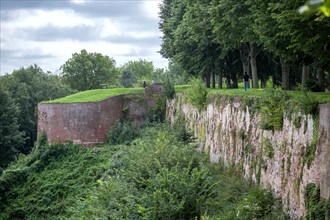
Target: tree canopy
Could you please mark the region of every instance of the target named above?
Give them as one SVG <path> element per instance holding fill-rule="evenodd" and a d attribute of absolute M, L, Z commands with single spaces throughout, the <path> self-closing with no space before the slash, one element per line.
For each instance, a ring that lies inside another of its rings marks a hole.
<path fill-rule="evenodd" d="M 303 15 L 299 13 L 299 8 L 305 4 L 305 0 L 292 1 L 276 0 L 239 0 L 234 2 L 227 0 L 205 0 L 201 1 L 167 0 L 162 3 L 161 7 L 159 27 L 163 34 L 160 54 L 179 64 L 190 75 L 198 75 L 204 78 L 207 85 L 211 84 L 208 77 L 216 73 L 221 77 L 228 76 L 229 81 L 237 82 L 237 78 L 242 78 L 244 71 L 252 77 L 252 87 L 259 88 L 259 79 L 264 79 L 270 75 L 277 79 L 275 68 L 280 64 L 282 73 L 280 77 L 283 89 L 289 89 L 299 83 L 314 79 L 322 90 L 330 84 L 324 78 L 329 77 L 330 63 L 329 45 L 330 39 L 330 20 L 327 15 L 328 0 L 316 5 L 322 13 L 314 13 Z M 241 63 L 241 68 L 234 68 L 238 61 Z M 216 80 L 212 77 L 212 84 Z M 235 55 L 239 52 L 239 58 Z M 259 67 L 262 72 L 258 71 Z"/>
<path fill-rule="evenodd" d="M 37 107 L 38 103 L 62 97 L 72 93 L 72 89 L 65 85 L 60 81 L 59 77 L 50 73 L 45 73 L 41 68 L 36 65 L 32 65 L 25 68 L 21 68 L 8 75 L 0 76 L 0 84 L 2 100 L 1 101 L 2 110 L 3 117 L 8 119 L 1 119 L 2 127 L 8 122 L 10 122 L 10 130 L 0 128 L 1 136 L 6 137 L 7 142 L 2 142 L 2 147 L 6 148 L 6 152 L 9 154 L 3 154 L 4 157 L 11 158 L 8 162 L 15 158 L 10 156 L 14 151 L 9 149 L 15 149 L 16 153 L 28 153 L 32 148 L 37 138 Z"/>
<path fill-rule="evenodd" d="M 115 66 L 115 60 L 107 56 L 100 53 L 89 53 L 85 50 L 81 50 L 81 53 L 74 53 L 70 59 L 65 62 L 61 67 L 63 79 L 63 81 L 67 84 L 73 89 L 80 91 L 102 88 L 102 84 L 115 84 L 116 80 L 118 76 Z"/>

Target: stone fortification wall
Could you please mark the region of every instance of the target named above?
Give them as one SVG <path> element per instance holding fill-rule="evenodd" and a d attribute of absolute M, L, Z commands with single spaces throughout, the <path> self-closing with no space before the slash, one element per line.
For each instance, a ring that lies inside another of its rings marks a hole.
<path fill-rule="evenodd" d="M 185 95 L 179 94 L 175 99 L 167 102 L 167 117 L 172 123 L 179 117 L 184 117 L 186 122 L 186 127 L 191 129 L 202 144 L 203 150 L 209 154 L 211 162 L 221 162 L 228 166 L 234 165 L 244 176 L 244 178 L 272 190 L 276 196 L 282 198 L 283 205 L 293 218 L 305 215 L 304 190 L 308 183 L 314 183 L 322 189 L 324 198 L 329 198 L 329 189 L 330 185 L 329 176 L 330 169 L 329 160 L 330 156 L 329 143 L 329 104 L 321 105 L 319 129 L 316 151 L 313 153 L 315 157 L 309 165 L 306 161 L 306 149 L 312 144 L 314 132 L 318 130 L 314 127 L 316 122 L 310 114 L 306 116 L 295 112 L 290 121 L 287 116 L 284 120 L 282 129 L 278 131 L 269 131 L 260 129 L 260 117 L 258 113 L 252 113 L 248 106 L 243 106 L 242 98 L 236 97 L 233 99 L 226 96 L 214 96 L 204 111 L 200 112 L 194 107 L 187 103 Z M 300 118 L 299 124 L 293 122 L 293 118 Z"/>
<path fill-rule="evenodd" d="M 320 176 L 321 174 L 320 183 L 320 188 L 321 196 L 324 198 L 330 198 L 330 104 L 323 104 L 321 105 L 320 106 L 320 113 L 319 130 L 319 134 L 320 138 L 319 141 L 319 145 L 322 146 L 320 154 L 320 164 L 323 166 L 320 166 Z"/>
<path fill-rule="evenodd" d="M 77 144 L 88 145 L 100 144 L 105 142 L 108 129 L 114 126 L 121 119 L 129 120 L 138 126 L 143 125 L 150 110 L 158 107 L 155 102 L 155 98 L 160 94 L 162 88 L 161 84 L 157 84 L 146 88 L 145 93 L 135 94 L 130 94 L 117 96 L 106 99 L 99 102 L 87 103 L 44 104 L 38 104 L 38 134 L 44 131 L 47 133 L 48 142 L 52 143 L 62 141 L 60 142 L 72 141 Z"/>

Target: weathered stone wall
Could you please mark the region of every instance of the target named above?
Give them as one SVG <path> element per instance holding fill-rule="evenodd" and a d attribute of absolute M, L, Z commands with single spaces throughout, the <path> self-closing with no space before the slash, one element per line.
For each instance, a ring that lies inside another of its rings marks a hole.
<path fill-rule="evenodd" d="M 85 145 L 93 145 L 103 143 L 105 142 L 108 129 L 114 126 L 118 120 L 125 118 L 138 126 L 143 125 L 150 110 L 156 107 L 154 97 L 161 92 L 161 85 L 150 86 L 150 87 L 147 93 L 122 95 L 106 99 L 99 102 L 87 103 L 44 104 L 38 104 L 38 135 L 44 130 L 47 134 L 48 142 L 52 143 L 62 141 L 60 142 L 72 141 L 75 143 Z"/>
<path fill-rule="evenodd" d="M 312 143 L 314 129 L 313 128 L 315 121 L 312 116 L 308 115 L 307 116 L 297 113 L 291 117 L 294 118 L 300 116 L 301 120 L 298 126 L 286 117 L 284 121 L 282 130 L 276 131 L 268 131 L 260 129 L 260 116 L 256 113 L 252 114 L 247 105 L 243 110 L 241 98 L 230 99 L 226 96 L 221 97 L 217 96 L 213 97 L 205 110 L 201 112 L 187 103 L 184 94 L 179 94 L 175 99 L 167 102 L 167 118 L 173 123 L 176 117 L 183 116 L 186 121 L 186 126 L 192 130 L 205 147 L 202 149 L 208 153 L 212 162 L 221 162 L 228 166 L 235 165 L 243 175 L 245 179 L 252 181 L 264 187 L 272 189 L 275 195 L 281 198 L 286 209 L 292 217 L 303 216 L 305 212 L 304 195 L 304 189 L 308 183 L 320 184 L 320 173 L 326 177 L 321 176 L 324 183 L 323 188 L 329 189 L 329 144 L 329 130 L 318 128 L 324 133 L 319 133 L 319 140 L 325 138 L 325 141 L 319 141 L 315 153 L 315 158 L 309 167 L 304 158 L 305 152 L 308 145 Z M 320 121 L 325 123 L 320 123 L 320 127 L 329 122 L 325 115 L 329 115 L 321 110 Z M 323 195 L 328 197 L 327 192 Z M 322 157 L 319 152 L 323 152 Z"/>
<path fill-rule="evenodd" d="M 322 146 L 320 156 L 320 164 L 322 165 L 320 168 L 320 192 L 322 197 L 326 199 L 330 199 L 330 104 L 328 103 L 329 104 L 324 104 L 320 105 L 320 109 L 319 134 L 320 138 L 319 139 L 319 145 Z"/>

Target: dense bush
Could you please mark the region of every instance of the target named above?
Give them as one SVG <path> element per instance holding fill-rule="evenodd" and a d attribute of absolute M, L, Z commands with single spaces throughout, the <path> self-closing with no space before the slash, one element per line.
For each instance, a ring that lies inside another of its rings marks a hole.
<path fill-rule="evenodd" d="M 330 201 L 327 201 L 321 198 L 320 193 L 320 188 L 315 185 L 315 184 L 310 183 L 306 185 L 304 196 L 307 213 L 306 211 L 306 220 L 317 220 L 330 219 Z"/>
<path fill-rule="evenodd" d="M 190 84 L 190 88 L 187 93 L 189 103 L 196 107 L 196 108 L 200 111 L 206 108 L 207 104 L 207 89 L 204 83 L 199 79 L 195 78 L 191 80 Z"/>
<path fill-rule="evenodd" d="M 175 130 L 164 124 L 154 124 L 142 129 L 141 134 L 128 145 L 108 145 L 92 148 L 84 148 L 71 144 L 50 144 L 44 143 L 47 137 L 43 134 L 38 145 L 29 155 L 21 157 L 16 163 L 8 168 L 0 177 L 0 219 L 130 219 L 223 219 L 228 220 L 237 219 L 238 210 L 246 216 L 261 216 L 261 214 L 253 214 L 255 210 L 244 209 L 245 200 L 259 202 L 262 209 L 268 210 L 269 206 L 272 202 L 270 197 L 257 196 L 248 194 L 249 185 L 242 181 L 236 171 L 224 168 L 221 164 L 210 164 L 207 155 L 201 154 L 196 151 L 191 138 L 184 138 L 176 132 L 181 129 L 179 124 L 175 125 Z M 269 219 L 270 214 L 266 210 L 263 219 Z"/>
<path fill-rule="evenodd" d="M 261 99 L 260 103 L 261 113 L 261 128 L 267 130 L 278 130 L 282 128 L 284 116 L 284 109 L 290 98 L 284 91 L 277 89 L 268 89 L 266 95 Z"/>
<path fill-rule="evenodd" d="M 99 182 L 99 186 L 87 199 L 80 202 L 80 207 L 75 216 L 84 216 L 84 219 L 193 219 L 200 219 L 207 214 L 214 215 L 229 207 L 234 211 L 236 206 L 231 203 L 239 200 L 242 193 L 247 189 L 235 175 L 229 176 L 223 172 L 222 166 L 213 166 L 207 162 L 206 155 L 200 154 L 195 151 L 195 146 L 178 140 L 176 132 L 164 125 L 157 125 L 156 127 L 148 128 L 142 133 L 140 137 L 132 142 L 131 146 L 123 146 L 111 157 L 110 168 Z"/>
<path fill-rule="evenodd" d="M 21 219 L 70 219 L 70 212 L 69 207 L 76 203 L 77 198 L 84 197 L 87 195 L 87 190 L 97 185 L 97 181 L 104 172 L 105 167 L 108 163 L 108 154 L 113 150 L 109 148 L 84 148 L 71 144 L 57 143 L 59 144 L 44 145 L 34 148 L 32 152 L 27 156 L 23 156 L 14 164 L 5 170 L 0 177 L 0 219 L 4 220 Z"/>
<path fill-rule="evenodd" d="M 167 78 L 164 83 L 163 92 L 166 98 L 171 99 L 173 99 L 175 94 L 174 84 L 171 82 L 169 78 Z"/>
<path fill-rule="evenodd" d="M 135 138 L 139 135 L 139 131 L 136 126 L 135 126 L 129 121 L 122 121 L 124 122 L 118 121 L 114 127 L 109 129 L 107 133 L 107 142 L 110 144 L 127 144 L 129 143 Z"/>

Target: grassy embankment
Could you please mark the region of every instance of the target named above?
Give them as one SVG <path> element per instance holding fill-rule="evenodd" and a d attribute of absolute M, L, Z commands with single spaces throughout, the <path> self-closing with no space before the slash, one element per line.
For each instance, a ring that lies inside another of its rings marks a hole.
<path fill-rule="evenodd" d="M 76 93 L 72 95 L 58 99 L 49 101 L 43 103 L 51 104 L 62 103 L 66 103 L 89 102 L 97 102 L 105 99 L 110 97 L 124 94 L 137 93 L 143 93 L 144 89 L 142 88 L 115 88 L 111 89 L 104 89 L 90 90 Z M 227 89 L 223 86 L 224 89 L 208 89 L 209 94 L 224 94 L 234 96 L 262 96 L 266 93 L 265 89 L 249 89 L 245 92 L 242 84 L 239 84 L 239 89 Z M 315 96 L 319 103 L 330 103 L 330 93 L 323 92 L 315 93 L 309 92 L 306 94 L 312 94 Z M 294 99 L 298 99 L 303 97 L 304 93 L 301 91 L 286 91 L 288 95 Z M 179 86 L 175 86 L 175 92 L 185 92 L 189 89 L 189 85 L 181 85 Z"/>

